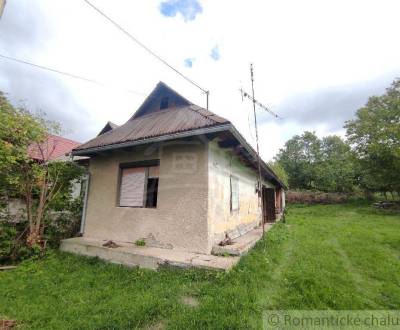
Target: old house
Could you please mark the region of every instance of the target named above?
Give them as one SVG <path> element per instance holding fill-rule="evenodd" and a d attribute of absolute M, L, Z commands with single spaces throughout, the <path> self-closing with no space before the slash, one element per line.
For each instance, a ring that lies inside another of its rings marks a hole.
<path fill-rule="evenodd" d="M 261 203 L 258 197 L 258 185 L 257 154 L 229 121 L 192 103 L 164 84 L 160 82 L 139 108 L 126 123 L 118 127 L 109 123 L 98 136 L 74 149 L 73 155 L 90 157 L 90 180 L 83 221 L 83 238 L 72 239 L 69 246 L 64 242 L 64 250 L 85 254 L 104 256 L 100 253 L 90 253 L 88 249 L 81 249 L 75 244 L 92 241 L 103 242 L 111 240 L 123 246 L 139 242 L 147 247 L 209 255 L 218 244 L 227 238 L 234 240 L 260 226 L 261 222 L 273 222 L 281 214 L 284 207 L 284 186 L 275 173 L 262 161 L 261 168 L 262 174 Z"/>

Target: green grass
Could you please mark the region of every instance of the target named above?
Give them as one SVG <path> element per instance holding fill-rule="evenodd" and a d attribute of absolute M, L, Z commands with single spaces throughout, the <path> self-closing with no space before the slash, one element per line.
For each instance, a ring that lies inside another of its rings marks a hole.
<path fill-rule="evenodd" d="M 16 270 L 0 272 L 0 317 L 19 320 L 21 328 L 36 329 L 114 329 L 143 328 L 154 326 L 176 329 L 239 329 L 262 328 L 262 311 L 266 309 L 399 309 L 400 302 L 400 215 L 377 211 L 365 205 L 354 205 L 322 206 L 294 206 L 290 208 L 286 224 L 277 224 L 257 246 L 253 251 L 243 258 L 237 267 L 227 274 L 196 270 L 164 269 L 158 272 L 128 268 L 107 264 L 97 260 L 60 253 L 50 253 L 44 260 L 23 262 Z M 194 297 L 199 303 L 198 307 L 182 304 L 182 297 Z"/>

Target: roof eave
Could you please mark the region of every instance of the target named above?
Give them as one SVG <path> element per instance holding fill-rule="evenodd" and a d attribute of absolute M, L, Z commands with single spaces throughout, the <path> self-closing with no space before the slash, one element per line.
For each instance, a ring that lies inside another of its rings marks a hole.
<path fill-rule="evenodd" d="M 95 153 L 105 151 L 115 150 L 128 147 L 152 143 L 160 142 L 193 136 L 224 131 L 228 130 L 233 126 L 230 124 L 225 124 L 203 128 L 165 135 L 133 141 L 129 141 L 121 143 L 102 146 L 78 150 L 72 150 L 72 156 L 88 156 Z"/>
<path fill-rule="evenodd" d="M 121 143 L 102 146 L 78 150 L 72 150 L 72 156 L 89 156 L 99 152 L 115 150 L 140 145 L 160 142 L 193 136 L 218 132 L 227 131 L 231 133 L 257 162 L 258 157 L 256 152 L 233 125 L 231 123 L 203 128 L 165 135 L 133 141 L 129 141 Z M 287 189 L 286 185 L 282 182 L 269 166 L 261 159 L 261 167 L 285 189 Z"/>
<path fill-rule="evenodd" d="M 240 133 L 232 124 L 229 130 L 231 133 L 240 143 L 249 153 L 254 159 L 256 161 L 258 160 L 258 156 L 256 152 Z M 287 189 L 287 187 L 279 178 L 269 166 L 260 158 L 261 164 L 260 164 L 263 169 L 268 173 L 285 189 Z"/>

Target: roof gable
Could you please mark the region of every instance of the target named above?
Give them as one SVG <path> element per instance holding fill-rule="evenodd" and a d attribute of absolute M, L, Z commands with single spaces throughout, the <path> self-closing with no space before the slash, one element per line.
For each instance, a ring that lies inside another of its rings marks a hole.
<path fill-rule="evenodd" d="M 192 103 L 164 83 L 160 81 L 154 89 L 139 108 L 129 120 L 132 120 L 137 118 L 151 113 L 160 111 L 164 110 L 161 105 L 162 101 L 167 101 L 167 105 L 166 109 L 176 107 L 187 106 L 192 105 Z"/>
<path fill-rule="evenodd" d="M 114 129 L 118 127 L 119 126 L 109 121 L 106 124 L 99 133 L 98 136 L 103 134 Z"/>

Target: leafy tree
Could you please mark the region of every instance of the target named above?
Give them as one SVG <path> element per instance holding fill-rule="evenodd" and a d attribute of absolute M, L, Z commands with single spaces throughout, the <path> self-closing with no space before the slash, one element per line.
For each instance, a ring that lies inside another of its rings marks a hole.
<path fill-rule="evenodd" d="M 276 161 L 272 162 L 269 162 L 268 165 L 286 186 L 288 186 L 288 176 L 284 168 Z"/>
<path fill-rule="evenodd" d="M 276 157 L 278 164 L 283 167 L 287 174 L 290 187 L 296 189 L 315 189 L 328 192 L 347 192 L 353 190 L 355 174 L 353 156 L 349 145 L 338 136 L 330 136 L 320 139 L 314 133 L 305 131 L 301 136 L 297 135 L 286 142 L 285 146 L 281 149 Z"/>
<path fill-rule="evenodd" d="M 370 97 L 366 105 L 358 110 L 355 119 L 346 122 L 345 127 L 347 131 L 347 136 L 357 157 L 360 175 L 359 184 L 366 190 L 370 192 L 380 191 L 381 192 L 395 192 L 400 193 L 400 79 L 396 79 L 383 95 Z"/>
<path fill-rule="evenodd" d="M 304 132 L 301 136 L 297 135 L 286 142 L 284 148 L 280 150 L 275 160 L 281 165 L 288 175 L 288 180 L 289 186 L 295 189 L 315 189 L 316 165 L 320 160 L 320 141 L 314 132 Z"/>
<path fill-rule="evenodd" d="M 338 136 L 333 135 L 325 137 L 321 140 L 321 158 L 316 170 L 316 187 L 320 190 L 330 192 L 349 192 L 354 189 L 355 177 L 354 158 L 349 145 Z"/>
<path fill-rule="evenodd" d="M 23 166 L 23 164 L 27 164 L 30 160 L 27 153 L 29 146 L 34 142 L 40 142 L 44 140 L 46 131 L 44 126 L 28 112 L 23 109 L 17 109 L 12 106 L 2 92 L 0 92 L 0 190 L 1 195 L 18 193 L 21 190 L 17 187 L 21 177 L 26 172 L 15 172 L 15 168 Z"/>
<path fill-rule="evenodd" d="M 48 157 L 46 137 L 60 128 L 58 125 L 45 120 L 39 116 L 35 116 L 27 110 L 13 107 L 4 96 L 0 93 L 0 182 L 2 187 L 0 192 L 2 196 L 21 196 L 25 199 L 28 224 L 27 244 L 32 247 L 41 243 L 44 231 L 44 220 L 51 204 L 55 202 L 57 198 L 70 189 L 72 180 L 81 177 L 82 169 L 72 162 L 50 161 Z M 28 150 L 34 147 L 42 157 L 38 160 L 30 159 Z"/>

